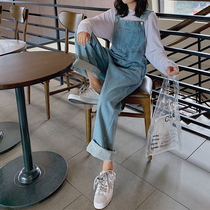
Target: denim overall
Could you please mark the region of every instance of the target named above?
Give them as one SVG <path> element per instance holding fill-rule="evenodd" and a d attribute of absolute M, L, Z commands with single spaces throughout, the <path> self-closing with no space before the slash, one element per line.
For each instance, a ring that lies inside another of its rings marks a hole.
<path fill-rule="evenodd" d="M 138 87 L 141 83 L 146 73 L 146 63 L 145 50 L 146 46 L 145 41 L 145 33 L 144 22 L 151 11 L 147 9 L 142 16 L 140 21 L 129 21 L 121 20 L 120 16 L 116 16 L 112 41 L 112 45 L 111 49 L 103 48 L 98 41 L 94 34 L 91 35 L 91 43 L 86 43 L 86 49 L 75 41 L 77 59 L 73 65 L 73 69 L 85 76 L 87 76 L 84 69 L 91 72 L 97 79 L 101 78 L 104 80 L 97 107 L 97 112 L 94 131 L 93 138 L 87 148 L 87 151 L 94 156 L 104 161 L 105 160 L 114 161 L 116 153 L 114 149 L 114 140 L 116 132 L 118 115 L 121 111 L 121 101 Z"/>

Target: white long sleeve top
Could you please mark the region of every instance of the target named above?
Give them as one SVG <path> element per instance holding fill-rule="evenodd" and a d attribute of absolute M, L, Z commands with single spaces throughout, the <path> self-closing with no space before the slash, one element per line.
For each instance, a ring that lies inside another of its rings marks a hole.
<path fill-rule="evenodd" d="M 167 58 L 166 54 L 160 39 L 160 35 L 156 16 L 154 12 L 151 12 L 148 16 L 147 20 L 145 22 L 145 37 L 146 51 L 145 53 L 146 57 L 153 66 L 161 72 L 166 75 L 165 69 L 169 66 L 176 66 L 176 64 L 172 61 Z M 116 14 L 116 9 L 112 8 L 101 14 L 97 16 L 90 18 L 85 19 L 79 24 L 78 28 L 77 33 L 79 33 L 83 31 L 88 33 L 91 35 L 92 31 L 97 37 L 108 39 L 111 43 L 112 41 L 112 37 L 114 29 L 115 18 Z M 131 21 L 142 21 L 140 18 L 135 16 L 135 11 L 131 10 L 129 10 L 129 14 L 125 17 L 121 18 L 122 20 Z"/>

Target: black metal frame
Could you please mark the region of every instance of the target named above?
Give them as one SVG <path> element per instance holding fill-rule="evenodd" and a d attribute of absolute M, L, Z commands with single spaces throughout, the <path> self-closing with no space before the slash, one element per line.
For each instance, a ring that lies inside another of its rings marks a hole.
<path fill-rule="evenodd" d="M 204 51 L 210 48 L 210 44 L 202 48 L 201 47 L 201 42 L 205 41 L 210 40 L 210 36 L 209 35 L 193 33 L 188 33 L 179 31 L 165 30 L 159 30 L 164 39 L 165 35 L 187 37 L 194 38 L 195 41 L 188 45 L 181 48 L 171 47 L 165 46 L 166 53 L 168 52 L 167 56 L 169 57 L 177 53 L 183 55 L 182 58 L 175 61 L 178 65 L 182 61 L 192 56 L 195 56 L 195 61 L 188 66 L 179 65 L 180 72 L 184 71 L 192 73 L 188 76 L 186 76 L 181 78 L 179 83 L 180 89 L 180 95 L 179 104 L 183 106 L 179 110 L 184 110 L 191 109 L 195 110 L 195 114 L 192 114 L 189 116 L 181 114 L 181 118 L 184 122 L 189 123 L 193 123 L 204 128 L 210 129 L 210 126 L 202 122 L 194 119 L 201 114 L 203 114 L 210 118 L 210 106 L 209 102 L 210 94 L 210 89 L 202 87 L 202 84 L 210 81 L 210 73 L 210 68 L 204 69 L 202 67 L 202 63 L 210 59 L 210 54 Z M 183 19 L 189 19 L 204 22 L 210 22 L 210 17 L 201 16 L 195 15 L 194 16 L 169 14 L 157 13 L 158 18 Z M 182 127 L 193 132 L 205 137 L 205 138 L 210 139 L 210 137 L 206 134 L 194 129 L 187 125 L 182 125 Z M 149 71 L 148 75 L 155 80 L 161 80 L 164 78 L 158 75 L 154 75 L 156 69 Z M 193 84 L 185 83 L 186 80 L 193 77 L 193 76 L 197 76 L 199 81 Z M 189 48 L 197 45 L 197 51 L 189 50 Z M 159 91 L 153 90 L 154 97 L 157 98 Z M 209 95 L 207 100 L 202 99 L 203 94 Z M 187 98 L 193 98 L 194 101 L 192 102 L 185 100 Z M 205 79 L 202 79 L 202 76 L 208 76 L 209 78 Z"/>
<path fill-rule="evenodd" d="M 46 28 L 50 29 L 55 30 L 55 38 L 43 35 L 32 33 L 27 32 L 27 35 L 32 35 L 32 36 L 44 38 L 49 39 L 47 42 L 40 44 L 33 43 L 29 41 L 27 41 L 27 48 L 29 49 L 34 47 L 38 47 L 49 50 L 54 51 L 61 51 L 61 47 L 60 43 L 65 41 L 63 37 L 63 39 L 60 38 L 60 31 L 64 31 L 64 29 L 63 28 L 59 28 L 58 19 L 58 14 L 57 9 L 59 8 L 72 9 L 93 10 L 91 11 L 105 11 L 109 9 L 110 8 L 102 8 L 86 7 L 69 5 L 65 5 L 57 4 L 57 0 L 53 0 L 53 3 L 51 4 L 40 3 L 24 1 L 17 1 L 13 0 L 12 2 L 7 0 L 0 0 L 0 4 L 2 2 L 12 4 L 31 5 L 43 6 L 48 7 L 53 7 L 54 9 L 54 15 L 49 15 L 32 13 L 31 14 L 29 10 L 29 15 L 32 16 L 37 16 L 45 18 L 50 18 L 55 19 L 55 26 L 44 25 L 40 24 L 36 24 L 28 22 L 28 25 L 38 27 Z M 46 44 L 55 43 L 53 42 L 57 42 L 57 49 L 44 46 Z M 1 18 L 4 21 L 11 21 L 13 22 L 15 20 Z M 3 29 L 10 30 L 15 30 L 6 27 L 2 27 Z M 1 36 L 4 38 L 10 38 L 12 37 L 7 37 L 3 35 Z M 9 10 L 7 10 L 3 9 L 4 12 L 9 12 Z M 18 33 L 23 33 L 20 29 Z M 69 44 L 74 44 L 73 42 L 69 42 Z"/>
<path fill-rule="evenodd" d="M 179 102 L 182 106 L 181 110 L 187 109 L 191 108 L 197 111 L 198 115 L 203 113 L 210 116 L 210 106 L 209 108 L 210 89 L 202 87 L 202 83 L 210 81 L 210 77 L 206 79 L 202 79 L 202 75 L 206 76 L 210 76 L 210 68 L 202 69 L 202 63 L 210 59 L 210 54 L 205 51 L 210 48 L 210 44 L 202 48 L 201 47 L 201 43 L 204 41 L 209 41 L 210 37 L 209 35 L 193 33 L 188 33 L 179 31 L 167 30 L 160 30 L 161 35 L 165 36 L 167 35 L 174 36 L 189 37 L 195 39 L 195 41 L 188 45 L 181 48 L 171 47 L 165 46 L 165 49 L 168 54 L 167 56 L 169 57 L 177 53 L 182 54 L 182 58 L 175 61 L 178 65 L 182 61 L 192 56 L 196 57 L 196 61 L 188 66 L 179 65 L 180 71 L 184 71 L 192 73 L 190 75 L 180 79 L 180 97 Z M 69 5 L 65 5 L 57 4 L 57 0 L 53 0 L 51 4 L 39 3 L 24 1 L 16 1 L 0 0 L 0 4 L 2 2 L 12 4 L 19 4 L 27 6 L 28 5 L 35 5 L 49 7 L 54 7 L 54 14 L 50 15 L 42 14 L 30 13 L 29 10 L 29 15 L 33 16 L 37 16 L 45 18 L 50 18 L 55 20 L 55 25 L 45 25 L 32 23 L 28 22 L 28 25 L 36 27 L 39 27 L 51 29 L 55 31 L 55 37 L 51 37 L 48 35 L 42 35 L 34 33 L 27 32 L 27 35 L 30 35 L 34 37 L 40 37 L 46 40 L 44 43 L 38 44 L 27 40 L 27 48 L 38 47 L 49 50 L 54 51 L 61 51 L 61 42 L 64 42 L 64 35 L 62 38 L 61 33 L 64 32 L 64 28 L 59 28 L 59 25 L 57 15 L 58 15 L 57 10 L 58 8 L 71 9 L 80 9 L 85 10 L 100 11 L 102 12 L 107 10 L 110 8 L 103 8 L 85 7 Z M 210 17 L 203 16 L 197 15 L 181 15 L 171 14 L 155 13 L 159 18 L 182 19 L 188 19 L 205 22 L 210 22 Z M 199 121 L 194 119 L 196 114 L 189 117 L 181 114 L 181 118 L 187 123 L 191 122 L 206 128 L 210 128 L 210 127 Z M 164 78 L 160 75 L 153 74 L 158 70 L 154 69 L 148 72 L 148 76 L 150 76 L 154 81 L 163 79 Z M 194 84 L 189 84 L 183 81 L 197 75 L 198 79 L 198 82 Z M 183 128 L 190 130 L 209 139 L 209 136 L 205 136 L 205 134 L 203 134 L 190 128 L 191 127 L 183 124 Z M 47 47 L 45 45 L 50 43 L 54 43 L 57 42 L 57 49 Z M 157 100 L 158 90 L 154 88 L 153 95 Z M 197 45 L 197 51 L 188 50 L 189 48 L 196 45 Z M 194 102 L 190 102 L 183 99 L 187 98 L 185 97 L 192 98 L 193 96 Z M 202 94 L 206 94 L 209 96 L 206 100 L 202 99 Z M 14 20 L 2 18 L 3 21 L 12 21 Z M 7 30 L 14 30 L 6 27 L 1 27 Z M 69 41 L 70 44 L 74 44 L 75 42 Z M 7 10 L 3 10 L 3 12 L 10 12 Z M 5 37 L 3 34 L 2 37 L 9 38 L 11 37 Z M 21 33 L 23 31 L 18 31 Z"/>

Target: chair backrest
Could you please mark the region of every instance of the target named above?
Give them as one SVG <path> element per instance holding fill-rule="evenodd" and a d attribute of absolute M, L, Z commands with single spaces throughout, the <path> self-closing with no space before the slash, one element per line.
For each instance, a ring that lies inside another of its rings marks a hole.
<path fill-rule="evenodd" d="M 12 5 L 10 8 L 10 12 L 14 18 L 16 22 L 15 27 L 15 33 L 14 37 L 15 39 L 19 39 L 18 28 L 18 23 L 21 22 L 19 23 L 24 23 L 23 37 L 23 41 L 26 41 L 26 34 L 28 18 L 29 10 L 24 7 L 21 7 L 17 5 Z"/>
<path fill-rule="evenodd" d="M 3 11 L 1 4 L 0 6 L 0 40 L 1 38 L 1 25 L 2 13 L 2 9 Z"/>
<path fill-rule="evenodd" d="M 69 32 L 74 32 L 76 31 L 78 26 L 82 19 L 84 19 L 84 14 L 75 13 L 67 11 L 61 11 L 59 14 L 59 19 L 60 23 L 64 26 L 66 30 L 65 37 L 65 53 L 68 53 L 68 46 L 69 40 L 68 42 L 69 36 Z"/>

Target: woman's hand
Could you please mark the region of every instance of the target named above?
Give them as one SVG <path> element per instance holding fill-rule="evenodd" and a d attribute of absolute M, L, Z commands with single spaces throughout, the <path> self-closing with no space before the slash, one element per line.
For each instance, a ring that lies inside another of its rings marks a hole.
<path fill-rule="evenodd" d="M 82 46 L 86 47 L 86 42 L 87 40 L 90 44 L 90 34 L 86 32 L 81 32 L 77 34 L 77 41 L 79 45 L 84 45 Z"/>
<path fill-rule="evenodd" d="M 175 75 L 178 75 L 179 74 L 179 70 L 177 66 L 168 66 L 167 69 L 165 69 L 166 72 L 169 77 L 171 77 Z"/>

